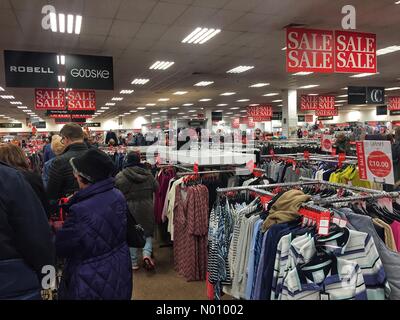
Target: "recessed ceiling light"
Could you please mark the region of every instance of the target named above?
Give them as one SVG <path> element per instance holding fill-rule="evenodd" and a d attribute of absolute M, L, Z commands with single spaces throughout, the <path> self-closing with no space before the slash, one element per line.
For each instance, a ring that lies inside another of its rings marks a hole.
<path fill-rule="evenodd" d="M 82 21 L 82 17 L 81 15 L 77 15 L 75 16 L 71 14 L 67 14 L 67 19 L 65 19 L 65 14 L 61 13 L 58 14 L 58 18 L 57 20 L 57 15 L 54 11 L 49 14 L 50 18 L 50 28 L 52 32 L 58 32 L 63 33 L 67 30 L 68 34 L 72 34 L 74 30 L 75 34 L 79 35 L 81 32 Z M 75 19 L 75 31 L 74 29 L 74 18 Z M 67 26 L 66 24 L 67 21 Z"/>
<path fill-rule="evenodd" d="M 236 67 L 227 71 L 227 73 L 241 73 L 245 72 L 254 68 L 254 66 L 240 66 Z"/>
<path fill-rule="evenodd" d="M 237 93 L 235 92 L 226 92 L 219 95 L 224 96 L 229 96 L 234 95 Z"/>
<path fill-rule="evenodd" d="M 25 106 L 17 106 L 18 109 L 27 109 L 27 107 Z"/>
<path fill-rule="evenodd" d="M 270 85 L 270 83 L 258 83 L 254 84 L 248 87 L 255 88 L 259 88 L 264 87 Z"/>
<path fill-rule="evenodd" d="M 215 110 L 215 112 L 223 112 L 223 110 Z"/>
<path fill-rule="evenodd" d="M 299 87 L 301 89 L 308 89 L 312 88 L 319 87 L 319 85 L 307 85 Z"/>
<path fill-rule="evenodd" d="M 107 103 L 104 105 L 109 106 L 115 106 L 115 103 Z"/>
<path fill-rule="evenodd" d="M 280 50 L 284 51 L 287 50 L 287 47 L 284 47 Z"/>
<path fill-rule="evenodd" d="M 247 102 L 251 100 L 249 99 L 241 99 L 237 100 L 237 102 Z"/>
<path fill-rule="evenodd" d="M 145 117 L 151 117 L 151 115 L 147 114 L 149 115 L 145 115 Z"/>
<path fill-rule="evenodd" d="M 198 101 L 203 102 L 207 102 L 213 100 L 209 98 L 203 98 L 205 99 L 201 99 Z"/>
<path fill-rule="evenodd" d="M 259 106 L 259 104 L 251 104 L 248 106 Z M 246 111 L 246 110 L 245 109 L 245 111 Z"/>
<path fill-rule="evenodd" d="M 27 112 L 25 113 L 32 112 L 29 110 L 23 110 L 23 112 Z"/>
<path fill-rule="evenodd" d="M 391 46 L 377 50 L 376 53 L 377 56 L 383 55 L 395 52 L 400 51 L 400 46 L 396 45 L 392 46 Z"/>
<path fill-rule="evenodd" d="M 188 93 L 187 91 L 178 91 L 173 94 L 175 95 L 184 95 Z"/>
<path fill-rule="evenodd" d="M 267 93 L 269 94 L 265 94 L 262 96 L 269 97 L 276 96 L 280 94 L 278 93 Z"/>
<path fill-rule="evenodd" d="M 101 107 L 101 109 L 106 110 L 111 109 L 108 107 Z"/>
<path fill-rule="evenodd" d="M 22 102 L 18 101 L 11 101 L 10 104 L 15 105 L 22 105 Z"/>
<path fill-rule="evenodd" d="M 214 81 L 201 81 L 193 85 L 196 86 L 204 86 L 202 87 L 208 86 L 214 83 Z"/>
<path fill-rule="evenodd" d="M 340 107 L 344 105 L 342 104 L 335 104 L 336 107 Z"/>
<path fill-rule="evenodd" d="M 183 106 L 188 107 L 189 106 L 193 106 L 193 103 L 186 103 L 184 104 L 183 105 Z"/>
<path fill-rule="evenodd" d="M 125 115 L 129 115 L 131 113 L 128 112 L 126 113 L 123 114 Z"/>
<path fill-rule="evenodd" d="M 158 112 L 154 112 L 154 113 L 151 114 L 153 115 L 158 115 L 159 113 Z"/>
<path fill-rule="evenodd" d="M 349 96 L 346 94 L 344 95 L 340 95 L 336 97 L 340 98 L 344 98 Z"/>
<path fill-rule="evenodd" d="M 228 104 L 217 104 L 217 106 L 221 107 L 228 106 Z"/>
<path fill-rule="evenodd" d="M 137 107 L 138 110 L 145 110 L 147 108 L 145 107 Z"/>
<path fill-rule="evenodd" d="M 271 102 L 275 103 L 282 102 L 284 100 L 277 99 L 279 100 L 275 100 Z"/>
<path fill-rule="evenodd" d="M 361 74 L 356 74 L 349 77 L 354 78 L 361 78 L 366 77 L 373 76 L 380 73 L 359 73 Z"/>
<path fill-rule="evenodd" d="M 149 79 L 141 78 L 138 78 L 134 79 L 131 83 L 131 84 L 136 85 L 143 85 L 150 81 Z"/>
<path fill-rule="evenodd" d="M 349 101 L 346 100 L 338 100 L 334 102 L 338 103 L 344 103 Z"/>
<path fill-rule="evenodd" d="M 121 97 L 114 97 L 110 100 L 115 101 L 121 101 L 125 98 Z"/>
<path fill-rule="evenodd" d="M 385 91 L 393 91 L 400 90 L 400 87 L 394 87 L 390 88 L 386 88 Z"/>
<path fill-rule="evenodd" d="M 299 72 L 292 74 L 295 76 L 304 76 L 309 75 L 314 73 L 312 72 L 306 72 L 302 71 L 304 72 Z"/>
<path fill-rule="evenodd" d="M 58 78 L 58 82 L 63 83 L 65 82 L 65 76 L 63 75 L 59 75 Z"/>
<path fill-rule="evenodd" d="M 180 113 L 177 114 L 179 115 L 184 115 L 185 113 L 184 112 L 180 112 Z"/>
<path fill-rule="evenodd" d="M 11 95 L 0 95 L 1 98 L 6 100 L 15 99 L 15 97 Z"/>
<path fill-rule="evenodd" d="M 162 110 L 159 112 L 163 113 L 167 113 L 169 111 L 167 110 Z"/>
<path fill-rule="evenodd" d="M 227 112 L 226 115 L 232 115 L 234 113 L 232 112 Z"/>
<path fill-rule="evenodd" d="M 246 112 L 247 114 L 247 110 L 242 110 L 239 112 L 244 113 Z"/>
<path fill-rule="evenodd" d="M 65 55 L 57 55 L 57 64 L 60 65 L 65 65 Z"/>
<path fill-rule="evenodd" d="M 197 112 L 197 110 L 189 110 L 188 112 L 190 113 Z"/>
<path fill-rule="evenodd" d="M 233 110 L 237 110 L 241 108 L 239 107 L 232 107 L 229 109 Z"/>
<path fill-rule="evenodd" d="M 133 90 L 128 90 L 124 89 L 126 90 L 122 90 L 121 89 L 120 94 L 131 94 L 135 91 Z"/>
<path fill-rule="evenodd" d="M 341 90 L 348 90 L 348 87 L 343 87 L 345 88 L 341 88 Z"/>
<path fill-rule="evenodd" d="M 98 113 L 104 113 L 106 111 L 104 110 L 99 110 Z"/>
<path fill-rule="evenodd" d="M 165 101 L 169 101 L 171 99 L 167 98 L 162 98 L 158 99 L 158 101 L 165 102 Z"/>
<path fill-rule="evenodd" d="M 131 110 L 130 113 L 135 113 L 139 111 L 136 110 Z"/>
<path fill-rule="evenodd" d="M 178 110 L 180 108 L 178 107 L 172 107 L 169 109 L 174 110 Z"/>
<path fill-rule="evenodd" d="M 204 28 L 198 27 L 186 37 L 182 40 L 182 43 L 186 43 L 191 44 L 191 43 L 196 44 L 202 44 L 206 42 L 222 31 L 220 29 L 208 28 Z"/>
<path fill-rule="evenodd" d="M 156 61 L 156 62 L 152 64 L 149 68 L 149 69 L 156 70 L 165 70 L 172 66 L 174 63 L 175 62 L 165 61 Z"/>

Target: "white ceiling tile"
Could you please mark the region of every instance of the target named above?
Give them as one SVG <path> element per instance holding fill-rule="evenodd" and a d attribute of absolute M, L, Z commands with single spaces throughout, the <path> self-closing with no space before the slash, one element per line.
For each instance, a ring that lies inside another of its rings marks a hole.
<path fill-rule="evenodd" d="M 52 3 L 56 9 L 58 13 L 71 14 L 77 14 L 82 15 L 84 12 L 84 0 L 53 0 Z M 85 18 L 88 15 L 84 14 Z"/>
<path fill-rule="evenodd" d="M 120 49 L 124 49 L 128 47 L 128 46 L 132 41 L 132 39 L 131 38 L 121 37 L 113 37 L 109 36 L 106 40 L 104 44 L 104 49 L 109 49 L 113 48 Z"/>
<path fill-rule="evenodd" d="M 95 35 L 80 35 L 79 40 L 79 47 L 85 49 L 96 49 L 101 50 L 104 44 L 106 38 L 105 36 Z"/>
<path fill-rule="evenodd" d="M 196 6 L 221 9 L 231 0 L 195 0 L 193 4 Z"/>
<path fill-rule="evenodd" d="M 127 37 L 133 38 L 142 25 L 140 24 L 142 23 L 125 20 L 114 20 L 110 31 L 110 35 L 114 37 L 122 37 L 129 38 Z"/>
<path fill-rule="evenodd" d="M 157 3 L 157 1 L 153 0 L 123 0 L 119 9 L 116 17 L 117 19 L 128 20 L 139 22 L 145 21 L 147 17 L 151 12 Z"/>
<path fill-rule="evenodd" d="M 258 5 L 259 5 L 262 0 L 232 0 L 226 4 L 224 8 L 224 9 L 241 11 L 242 12 L 250 11 L 251 10 Z M 264 1 L 269 3 L 271 6 L 275 5 L 276 1 L 264 0 Z"/>
<path fill-rule="evenodd" d="M 155 42 L 153 39 L 139 38 L 134 38 L 131 43 L 127 48 L 128 51 L 133 50 L 148 50 L 153 46 Z"/>
<path fill-rule="evenodd" d="M 209 8 L 205 8 L 192 6 L 187 10 L 176 20 L 175 24 L 178 26 L 185 26 L 192 27 L 192 28 L 206 24 L 209 17 L 214 15 L 217 11 L 217 9 Z"/>
<path fill-rule="evenodd" d="M 16 16 L 12 10 L 8 9 L 1 9 L 0 14 L 0 26 L 4 26 L 17 27 L 18 25 L 17 19 Z"/>
<path fill-rule="evenodd" d="M 190 5 L 192 4 L 194 0 L 161 0 L 161 2 L 172 3 L 181 4 Z"/>
<path fill-rule="evenodd" d="M 242 12 L 230 10 L 220 10 L 215 13 L 216 14 L 208 18 L 207 22 L 207 26 L 208 25 L 212 27 L 217 27 L 221 29 L 223 29 L 236 21 L 245 14 Z"/>
<path fill-rule="evenodd" d="M 84 3 L 84 17 L 108 18 L 113 18 L 115 15 L 120 5 L 121 1 L 122 0 L 85 0 Z"/>
<path fill-rule="evenodd" d="M 135 37 L 137 38 L 141 38 L 158 39 L 165 33 L 168 28 L 168 26 L 159 24 L 155 24 L 147 23 L 147 22 L 142 24 L 139 31 L 136 33 Z"/>
<path fill-rule="evenodd" d="M 110 31 L 112 24 L 113 20 L 112 19 L 92 18 L 83 18 L 82 23 L 81 34 L 88 35 L 98 35 L 107 36 Z"/>
<path fill-rule="evenodd" d="M 16 10 L 30 11 L 37 12 L 41 12 L 41 9 L 43 6 L 48 4 L 48 0 L 10 0 L 11 2 L 12 7 Z"/>
<path fill-rule="evenodd" d="M 164 2 L 159 2 L 153 9 L 151 13 L 148 17 L 146 21 L 146 22 L 153 23 L 164 24 L 168 25 L 174 22 L 188 7 L 189 6 L 183 5 Z"/>
<path fill-rule="evenodd" d="M 41 22 L 42 17 L 40 13 L 41 12 L 35 12 L 35 13 L 27 11 L 16 11 L 16 16 L 24 34 L 30 34 L 38 32 L 52 32 L 50 31 L 45 31 L 42 29 Z"/>

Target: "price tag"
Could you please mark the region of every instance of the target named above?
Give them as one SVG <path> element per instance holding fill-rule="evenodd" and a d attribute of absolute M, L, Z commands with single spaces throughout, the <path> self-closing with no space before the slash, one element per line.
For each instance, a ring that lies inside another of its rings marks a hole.
<path fill-rule="evenodd" d="M 305 160 L 309 160 L 310 158 L 310 152 L 306 150 L 305 152 L 304 150 L 304 156 Z"/>
<path fill-rule="evenodd" d="M 342 167 L 343 163 L 344 162 L 346 158 L 346 154 L 344 153 L 339 153 L 338 158 L 338 166 L 341 167 Z"/>
<path fill-rule="evenodd" d="M 194 168 L 193 169 L 194 173 L 198 174 L 199 170 L 198 162 L 195 162 L 194 164 Z"/>
<path fill-rule="evenodd" d="M 330 220 L 330 212 L 324 212 L 320 214 L 318 218 L 319 218 L 318 223 L 318 234 L 321 235 L 327 235 L 329 234 Z"/>

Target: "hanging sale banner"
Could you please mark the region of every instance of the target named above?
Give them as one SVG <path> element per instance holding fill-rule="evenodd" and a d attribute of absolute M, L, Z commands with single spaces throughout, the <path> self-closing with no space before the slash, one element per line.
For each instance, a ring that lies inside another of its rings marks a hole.
<path fill-rule="evenodd" d="M 385 183 L 393 185 L 395 184 L 394 177 L 394 170 L 393 165 L 392 150 L 390 141 L 360 141 L 356 142 L 356 146 L 359 170 L 359 175 L 361 180 L 367 180 L 373 182 Z"/>
<path fill-rule="evenodd" d="M 314 122 L 314 116 L 312 115 L 305 115 L 305 122 L 310 123 Z"/>
<path fill-rule="evenodd" d="M 248 124 L 248 118 L 246 117 L 240 117 L 239 122 L 241 124 L 249 125 Z"/>
<path fill-rule="evenodd" d="M 300 110 L 303 111 L 315 110 L 318 108 L 319 102 L 319 98 L 318 96 L 302 95 L 301 94 L 300 103 Z"/>
<path fill-rule="evenodd" d="M 251 106 L 247 107 L 247 113 L 248 117 L 252 117 L 254 122 L 272 121 L 271 120 L 271 119 L 273 115 L 272 106 L 270 105 L 262 105 L 258 106 Z"/>
<path fill-rule="evenodd" d="M 235 129 L 241 128 L 240 127 L 240 120 L 239 118 L 235 118 L 232 120 L 231 127 Z"/>
<path fill-rule="evenodd" d="M 335 31 L 335 60 L 336 62 L 335 71 L 339 73 L 377 73 L 377 58 L 376 51 L 377 47 L 375 34 L 344 31 Z"/>
<path fill-rule="evenodd" d="M 331 110 L 326 110 L 322 109 L 320 110 L 316 110 L 316 116 L 321 117 L 329 117 L 338 116 L 338 111 L 337 109 Z"/>
<path fill-rule="evenodd" d="M 252 117 L 250 117 L 246 118 L 248 119 L 248 125 L 247 123 L 248 128 L 255 128 L 255 123 Z"/>
<path fill-rule="evenodd" d="M 400 110 L 400 97 L 389 97 L 388 100 L 388 110 L 392 111 L 399 110 Z"/>
<path fill-rule="evenodd" d="M 333 136 L 331 135 L 322 135 L 321 140 L 321 150 L 327 152 L 332 152 L 333 144 Z"/>
<path fill-rule="evenodd" d="M 334 72 L 334 36 L 333 31 L 296 28 L 287 28 L 287 48 L 286 52 L 287 72 L 291 73 L 304 71 L 311 72 L 330 73 Z"/>
<path fill-rule="evenodd" d="M 317 110 L 334 110 L 336 109 L 335 104 L 335 96 L 324 95 L 320 95 L 319 97 L 318 95 L 318 105 Z"/>
<path fill-rule="evenodd" d="M 66 101 L 65 100 L 65 91 L 62 89 L 35 89 L 35 108 L 38 110 L 65 110 Z"/>
<path fill-rule="evenodd" d="M 96 110 L 96 95 L 94 90 L 71 90 L 67 92 L 68 108 L 68 110 Z"/>

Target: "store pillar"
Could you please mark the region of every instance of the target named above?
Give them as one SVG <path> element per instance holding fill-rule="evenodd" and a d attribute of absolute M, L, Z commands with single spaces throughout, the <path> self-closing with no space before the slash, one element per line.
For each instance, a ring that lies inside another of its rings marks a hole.
<path fill-rule="evenodd" d="M 297 90 L 282 90 L 282 96 L 283 104 L 282 111 L 283 115 L 282 120 L 282 134 L 288 138 L 296 136 L 297 124 L 298 120 L 297 107 Z"/>

